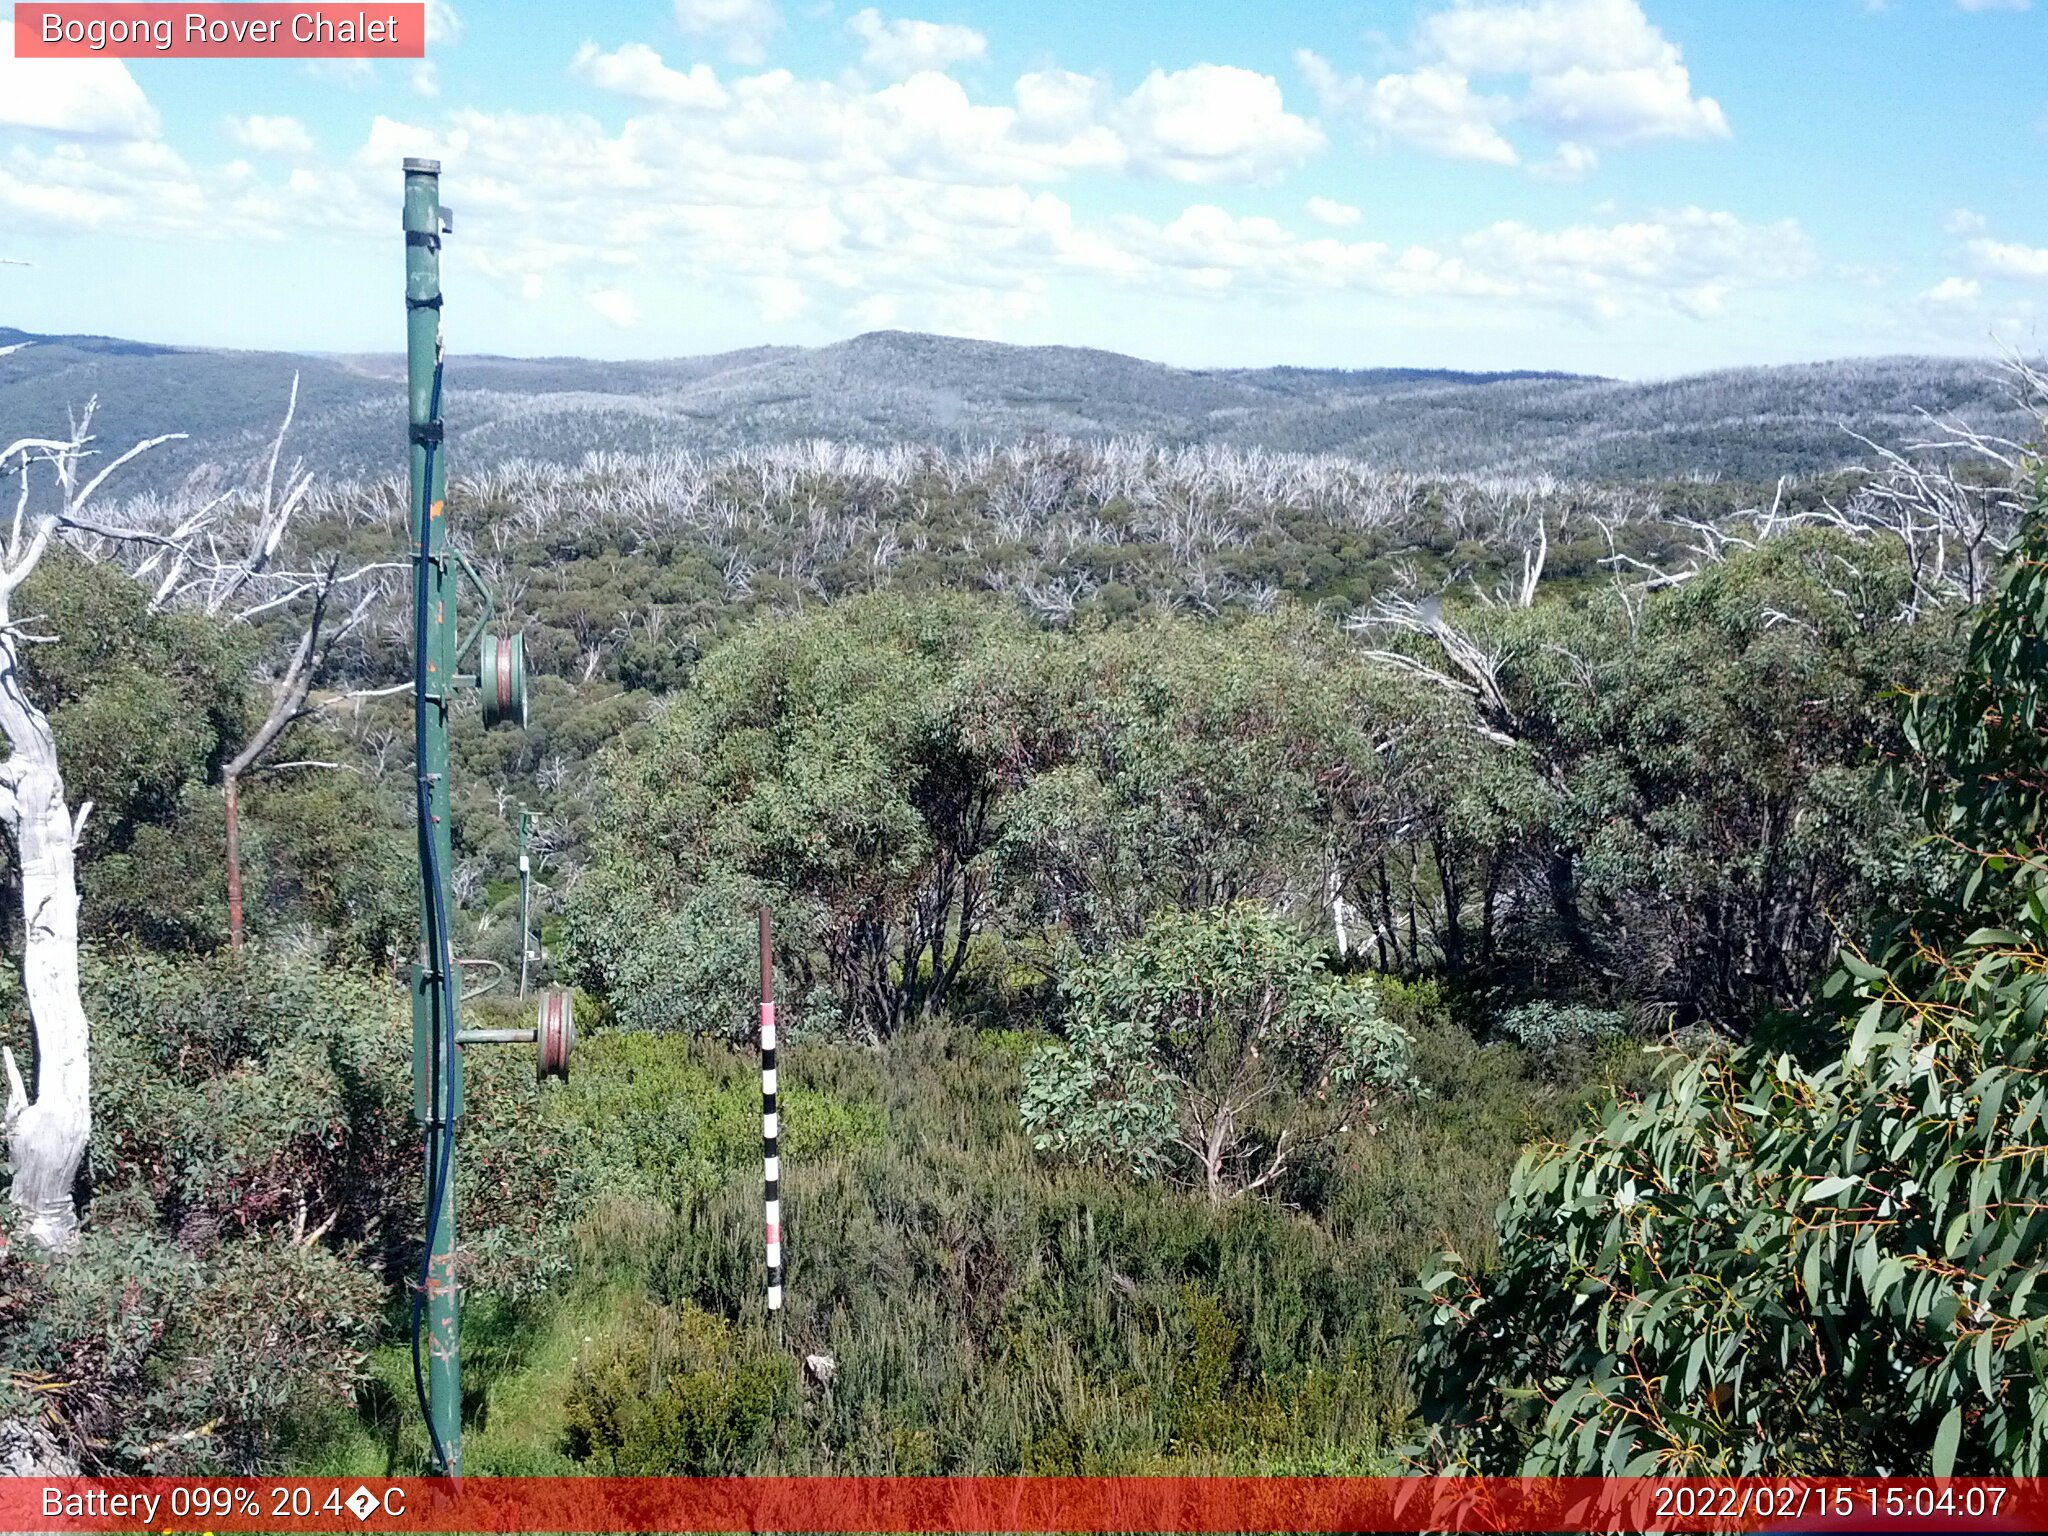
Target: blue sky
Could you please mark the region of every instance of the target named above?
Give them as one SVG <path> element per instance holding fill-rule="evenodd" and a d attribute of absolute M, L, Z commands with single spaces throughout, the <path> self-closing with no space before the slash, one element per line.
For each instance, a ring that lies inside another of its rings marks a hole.
<path fill-rule="evenodd" d="M 457 350 L 649 358 L 774 343 L 817 344 L 883 326 L 1114 349 L 1184 365 L 1558 367 L 1650 378 L 1727 365 L 1887 353 L 2040 350 L 2048 306 L 2048 14 L 2024 0 L 1040 0 L 853 5 L 774 0 L 553 4 L 436 0 L 427 64 L 0 60 L 0 323 L 236 347 L 391 351 L 400 339 L 399 159 L 438 154 L 459 224 L 447 254 L 449 344 Z"/>

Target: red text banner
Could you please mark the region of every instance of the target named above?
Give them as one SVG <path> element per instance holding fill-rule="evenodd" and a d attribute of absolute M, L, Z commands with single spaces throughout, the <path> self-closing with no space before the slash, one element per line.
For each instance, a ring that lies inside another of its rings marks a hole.
<path fill-rule="evenodd" d="M 468 1478 L 454 1481 L 387 1479 L 49 1479 L 0 1477 L 0 1531 L 29 1532 L 1040 1532 L 1584 1531 L 1588 1532 L 1935 1531 L 2048 1530 L 2048 1479 L 1872 1479 L 1056 1478 Z"/>
<path fill-rule="evenodd" d="M 186 5 L 154 3 L 15 4 L 13 42 L 17 58 L 370 58 L 417 59 L 426 56 L 425 3 L 360 3 L 352 4 L 207 3 Z"/>

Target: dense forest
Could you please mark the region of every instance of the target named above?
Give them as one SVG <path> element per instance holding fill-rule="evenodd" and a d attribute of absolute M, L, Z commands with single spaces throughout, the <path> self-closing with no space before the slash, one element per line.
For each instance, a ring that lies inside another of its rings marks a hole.
<path fill-rule="evenodd" d="M 2035 1059 L 2048 1002 L 2040 681 L 2048 672 L 2048 490 L 2036 457 L 1977 431 L 1928 429 L 1925 445 L 1831 474 L 1718 480 L 1423 474 L 1261 449 L 1039 438 L 1001 448 L 807 443 L 459 469 L 449 515 L 535 669 L 524 731 L 455 713 L 453 890 L 470 1020 L 519 1023 L 518 821 L 532 810 L 544 977 L 576 987 L 582 1039 L 567 1083 L 536 1085 L 526 1056 L 472 1049 L 460 1137 L 470 1472 L 2042 1471 L 2048 1097 Z M 405 970 L 417 939 L 404 488 L 311 476 L 287 433 L 198 492 L 100 490 L 82 434 L 15 446 L 2 691 L 48 722 L 78 891 L 78 993 L 91 1029 L 91 1138 L 59 1242 L 11 1208 L 0 1267 L 0 1457 L 112 1471 L 416 1472 L 425 1459 L 405 1329 L 420 1217 Z M 779 935 L 788 1308 L 778 1330 L 762 1314 L 753 920 L 766 904 Z M 9 1092 L 10 1137 L 30 1098 L 40 867 L 11 722 L 2 1038 L 29 1076 Z"/>

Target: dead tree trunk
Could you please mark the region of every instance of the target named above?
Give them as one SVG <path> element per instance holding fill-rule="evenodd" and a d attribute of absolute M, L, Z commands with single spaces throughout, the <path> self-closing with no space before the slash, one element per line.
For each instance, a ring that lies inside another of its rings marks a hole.
<path fill-rule="evenodd" d="M 230 945 L 237 951 L 245 945 L 245 907 L 240 859 L 239 793 L 242 782 L 293 724 L 315 712 L 306 703 L 333 646 L 360 625 L 379 594 L 369 589 L 337 627 L 328 628 L 328 604 L 338 588 L 400 567 L 377 562 L 341 574 L 338 559 L 330 559 L 323 571 L 275 573 L 270 567 L 291 519 L 310 492 L 314 476 L 297 463 L 287 472 L 281 494 L 277 482 L 278 463 L 295 414 L 299 380 L 295 373 L 287 410 L 271 451 L 246 553 L 232 566 L 216 567 L 203 606 L 208 614 L 219 615 L 254 582 L 281 589 L 236 615 L 242 622 L 311 594 L 311 607 L 303 631 L 262 724 L 222 770 L 225 823 Z M 174 583 L 167 579 L 163 591 L 168 597 Z"/>
<path fill-rule="evenodd" d="M 229 771 L 224 773 L 225 853 L 230 944 L 232 949 L 241 950 L 244 942 L 244 905 L 239 853 L 239 773 Z"/>
<path fill-rule="evenodd" d="M 70 813 L 50 722 L 29 696 L 20 671 L 21 646 L 36 640 L 13 615 L 13 599 L 60 533 L 115 548 L 153 551 L 131 574 L 158 582 L 153 608 L 205 591 L 205 611 L 217 615 L 255 582 L 274 592 L 235 616 L 244 621 L 312 594 L 311 614 L 264 723 L 226 769 L 231 937 L 241 944 L 243 908 L 239 861 L 239 783 L 291 724 L 311 712 L 306 698 L 332 646 L 364 619 L 377 594 L 367 589 L 341 623 L 330 623 L 329 600 L 337 588 L 399 567 L 380 562 L 343 574 L 332 560 L 323 572 L 281 573 L 270 567 L 292 515 L 308 494 L 312 477 L 295 464 L 280 495 L 276 468 L 296 404 L 298 380 L 272 453 L 244 555 L 221 563 L 199 539 L 222 503 L 217 500 L 167 530 L 105 527 L 82 516 L 94 495 L 121 466 L 181 433 L 142 440 L 86 479 L 96 401 L 88 405 L 67 439 L 21 438 L 0 449 L 0 474 L 19 475 L 20 488 L 0 559 L 0 729 L 10 753 L 0 768 L 0 820 L 13 836 L 21 868 L 24 928 L 23 975 L 35 1039 L 33 1098 L 11 1051 L 5 1054 L 5 1126 L 12 1172 L 11 1199 L 28 1213 L 32 1238 L 51 1247 L 70 1247 L 79 1228 L 72 1189 L 90 1136 L 89 1028 L 79 989 L 79 900 L 75 870 L 77 838 L 91 806 Z M 46 506 L 32 510 L 30 478 L 34 466 L 44 466 L 53 484 Z"/>
<path fill-rule="evenodd" d="M 90 1134 L 89 1030 L 80 995 L 75 840 L 90 805 L 74 818 L 67 807 L 53 733 L 45 714 L 28 699 L 19 673 L 17 640 L 12 629 L 0 629 L 0 729 L 12 750 L 0 773 L 0 818 L 14 838 L 20 868 L 24 923 L 23 978 L 35 1035 L 35 1096 L 31 1097 L 11 1050 L 2 1047 L 7 1085 L 5 1121 L 12 1178 L 11 1201 L 29 1217 L 29 1236 L 46 1247 L 65 1249 L 75 1243 L 78 1225 L 72 1191 Z"/>
<path fill-rule="evenodd" d="M 4 1119 L 11 1173 L 10 1201 L 27 1215 L 31 1240 L 60 1251 L 75 1246 L 79 1226 L 73 1190 L 91 1130 L 89 1027 L 80 992 L 76 843 L 91 807 L 68 808 L 53 731 L 47 717 L 29 696 L 21 670 L 21 646 L 37 639 L 14 614 L 15 594 L 36 569 L 60 528 L 90 528 L 79 517 L 102 484 L 127 462 L 179 433 L 143 440 L 80 484 L 94 410 L 90 404 L 68 440 L 20 439 L 0 451 L 0 474 L 18 466 L 22 485 L 0 563 L 0 730 L 9 752 L 0 769 L 0 820 L 13 838 L 20 870 L 24 941 L 23 980 L 34 1036 L 34 1097 L 10 1048 L 0 1047 L 7 1088 Z M 48 464 L 55 482 L 57 509 L 30 516 L 30 464 Z M 110 529 L 91 529 L 100 536 L 126 537 Z"/>
<path fill-rule="evenodd" d="M 222 770 L 226 840 L 226 870 L 231 948 L 239 951 L 244 945 L 244 905 L 240 858 L 239 790 L 242 778 L 305 711 L 305 701 L 323 652 L 319 640 L 327 594 L 324 589 L 316 597 L 311 617 L 280 688 L 263 723 Z"/>
<path fill-rule="evenodd" d="M 231 948 L 239 950 L 244 946 L 245 908 L 240 860 L 239 791 L 244 778 L 260 770 L 261 761 L 292 725 L 318 711 L 307 703 L 311 690 L 323 670 L 332 647 L 347 636 L 364 620 L 379 594 L 368 590 L 339 624 L 329 625 L 328 602 L 336 586 L 365 574 L 372 567 L 340 577 L 331 563 L 314 588 L 313 604 L 300 639 L 262 724 L 222 769 L 226 838 L 226 870 Z"/>

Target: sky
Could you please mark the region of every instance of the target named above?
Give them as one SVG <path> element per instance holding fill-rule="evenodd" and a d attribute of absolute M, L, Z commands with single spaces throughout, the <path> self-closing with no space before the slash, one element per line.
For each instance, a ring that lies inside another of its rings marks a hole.
<path fill-rule="evenodd" d="M 1866 355 L 2040 351 L 2048 319 L 2048 0 L 1447 0 L 910 0 L 881 8 L 809 0 L 433 0 L 426 61 L 17 60 L 0 34 L 0 324 L 183 344 L 310 351 L 397 351 L 403 336 L 400 160 L 433 155 L 458 222 L 444 254 L 450 350 L 644 359 L 776 344 L 818 345 L 882 327 L 1110 349 L 1183 366 L 1555 368 L 1651 379 L 1728 366 Z"/>

